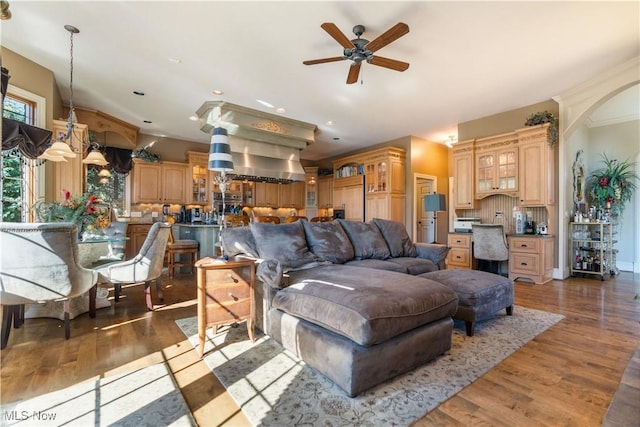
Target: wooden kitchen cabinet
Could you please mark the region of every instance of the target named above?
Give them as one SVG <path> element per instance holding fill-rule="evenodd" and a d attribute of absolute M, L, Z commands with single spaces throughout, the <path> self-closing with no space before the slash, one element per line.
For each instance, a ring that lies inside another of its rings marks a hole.
<path fill-rule="evenodd" d="M 364 221 L 364 194 L 363 175 L 358 175 L 338 180 L 334 180 L 333 199 L 333 209 L 345 209 L 345 219 L 359 221 Z"/>
<path fill-rule="evenodd" d="M 85 187 L 85 164 L 82 163 L 84 145 L 88 143 L 89 139 L 88 132 L 88 126 L 84 124 L 79 124 L 75 123 L 71 137 L 63 142 L 69 144 L 72 150 L 77 153 L 75 158 L 66 157 L 66 162 L 50 162 L 53 164 L 54 178 L 53 183 L 54 191 L 53 193 L 56 198 L 62 197 L 62 190 L 68 190 L 72 195 L 83 194 Z M 59 135 L 66 135 L 67 129 L 67 121 L 53 120 L 53 131 L 52 140 L 57 139 Z"/>
<path fill-rule="evenodd" d="M 549 146 L 548 137 L 549 124 L 545 124 L 521 129 L 517 131 L 519 138 L 519 154 L 521 161 L 519 167 L 520 205 L 524 207 L 541 207 L 555 204 L 554 173 L 554 161 L 555 155 L 554 148 Z"/>
<path fill-rule="evenodd" d="M 188 191 L 189 198 L 188 201 L 189 204 L 199 204 L 206 205 L 211 202 L 211 191 L 210 174 L 207 168 L 208 164 L 208 153 L 187 151 L 186 155 L 191 177 L 190 191 Z"/>
<path fill-rule="evenodd" d="M 187 183 L 191 181 L 188 164 L 168 162 L 148 163 L 134 159 L 133 176 L 133 203 L 160 203 L 183 204 L 187 203 L 188 197 L 187 198 L 188 190 Z"/>
<path fill-rule="evenodd" d="M 255 264 L 254 260 L 232 258 L 226 261 L 221 259 L 203 258 L 196 263 L 197 273 L 197 297 L 198 305 L 197 309 L 199 344 L 199 355 L 203 355 L 207 327 L 212 326 L 216 334 L 218 326 L 232 324 L 246 320 L 249 338 L 254 342 L 255 305 L 254 300 Z"/>
<path fill-rule="evenodd" d="M 281 184 L 269 182 L 255 182 L 254 187 L 254 197 L 255 199 L 254 206 L 259 207 L 268 207 L 277 208 L 279 204 L 279 187 Z"/>
<path fill-rule="evenodd" d="M 394 220 L 404 224 L 405 220 L 406 174 L 406 150 L 399 148 L 387 147 L 350 156 L 334 161 L 333 197 L 332 204 L 334 209 L 340 209 L 344 206 L 346 218 L 362 221 L 368 221 L 374 218 Z M 359 194 L 364 191 L 364 198 Z"/>
<path fill-rule="evenodd" d="M 139 224 L 129 223 L 127 227 L 127 236 L 129 240 L 126 243 L 125 255 L 125 259 L 131 259 L 136 256 L 139 252 L 147 236 L 152 224 Z"/>
<path fill-rule="evenodd" d="M 475 147 L 475 199 L 481 199 L 496 194 L 502 194 L 512 196 L 518 196 L 518 138 L 516 134 L 511 133 L 476 140 Z"/>
<path fill-rule="evenodd" d="M 472 234 L 452 233 L 448 235 L 448 244 L 450 250 L 445 261 L 447 269 L 472 269 Z"/>
<path fill-rule="evenodd" d="M 509 278 L 513 280 L 520 279 L 527 279 L 536 284 L 543 284 L 552 280 L 553 276 L 553 254 L 554 238 L 549 235 L 545 237 L 535 236 L 517 235 L 508 237 L 509 243 Z"/>
<path fill-rule="evenodd" d="M 474 140 L 456 143 L 452 150 L 453 168 L 454 184 L 453 201 L 454 209 L 471 209 L 475 208 L 474 180 L 475 179 L 474 170 Z"/>
<path fill-rule="evenodd" d="M 333 175 L 318 177 L 317 183 L 318 199 L 318 209 L 327 209 L 333 207 Z"/>
<path fill-rule="evenodd" d="M 278 185 L 279 194 L 278 207 L 286 208 L 303 209 L 305 208 L 305 197 L 306 185 L 305 181 L 297 181 L 290 184 L 282 184 Z"/>

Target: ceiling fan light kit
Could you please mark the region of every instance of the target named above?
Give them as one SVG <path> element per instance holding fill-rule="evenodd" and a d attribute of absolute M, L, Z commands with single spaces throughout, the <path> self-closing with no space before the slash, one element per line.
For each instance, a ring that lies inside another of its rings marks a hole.
<path fill-rule="evenodd" d="M 324 23 L 320 26 L 343 47 L 343 56 L 325 58 L 313 60 L 303 61 L 304 65 L 314 65 L 322 63 L 341 61 L 348 59 L 352 61 L 348 74 L 346 84 L 354 84 L 358 79 L 362 62 L 363 62 L 397 71 L 404 71 L 409 68 L 409 64 L 405 62 L 393 59 L 381 57 L 373 54 L 378 50 L 388 45 L 409 32 L 409 28 L 407 24 L 403 23 L 398 23 L 372 41 L 359 37 L 365 32 L 365 28 L 362 24 L 354 26 L 352 31 L 356 35 L 355 39 L 349 40 L 339 28 L 334 23 Z"/>

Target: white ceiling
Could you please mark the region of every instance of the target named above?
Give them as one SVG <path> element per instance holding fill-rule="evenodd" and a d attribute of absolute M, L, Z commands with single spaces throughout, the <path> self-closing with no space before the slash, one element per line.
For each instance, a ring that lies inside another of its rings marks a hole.
<path fill-rule="evenodd" d="M 317 142 L 301 153 L 303 159 L 316 160 L 408 135 L 443 142 L 463 122 L 544 101 L 640 54 L 640 2 L 478 2 L 379 1 L 375 2 L 163 1 L 77 1 L 11 1 L 12 19 L 0 23 L 3 46 L 53 71 L 64 100 L 69 98 L 69 33 L 62 27 L 68 23 L 81 29 L 74 37 L 74 105 L 99 110 L 140 127 L 142 133 L 207 143 L 209 139 L 189 117 L 206 101 L 218 99 L 268 112 L 275 111 L 259 104 L 258 99 L 286 109 L 285 116 L 318 125 Z M 343 61 L 305 67 L 301 61 L 342 55 L 342 47 L 319 27 L 324 22 L 333 22 L 351 39 L 353 25 L 362 24 L 367 28 L 363 37 L 371 40 L 398 22 L 409 24 L 410 33 L 375 53 L 410 63 L 410 68 L 402 73 L 363 63 L 360 84 L 345 85 L 349 63 Z M 145 92 L 144 98 L 131 94 L 134 89 Z M 225 91 L 221 97 L 211 94 L 216 88 Z M 178 65 L 169 59 L 181 59 Z"/>

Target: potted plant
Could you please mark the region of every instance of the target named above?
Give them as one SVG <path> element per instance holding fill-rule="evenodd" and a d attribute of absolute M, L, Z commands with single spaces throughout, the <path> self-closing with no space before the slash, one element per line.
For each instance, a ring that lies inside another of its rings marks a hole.
<path fill-rule="evenodd" d="M 533 126 L 542 124 L 546 123 L 550 123 L 549 132 L 549 144 L 551 147 L 555 146 L 558 142 L 559 138 L 558 123 L 558 119 L 551 113 L 545 110 L 545 111 L 534 113 L 528 116 L 524 126 Z"/>
<path fill-rule="evenodd" d="M 602 154 L 604 166 L 591 174 L 587 181 L 587 186 L 592 205 L 598 206 L 602 209 L 608 209 L 613 216 L 621 216 L 623 212 L 625 203 L 630 200 L 634 191 L 637 187 L 637 182 L 640 178 L 633 170 L 634 163 L 627 161 L 619 162 L 615 159 L 609 159 L 606 154 Z"/>

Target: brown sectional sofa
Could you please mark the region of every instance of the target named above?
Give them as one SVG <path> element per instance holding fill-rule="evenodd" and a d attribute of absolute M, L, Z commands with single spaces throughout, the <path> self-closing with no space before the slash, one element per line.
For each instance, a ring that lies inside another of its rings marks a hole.
<path fill-rule="evenodd" d="M 403 225 L 393 221 L 375 219 L 369 223 L 341 220 L 322 223 L 299 221 L 288 224 L 253 223 L 249 226 L 221 230 L 224 253 L 229 256 L 249 256 L 259 260 L 258 271 L 256 323 L 270 336 L 335 383 L 352 397 L 380 383 L 432 360 L 450 349 L 453 324 L 452 317 L 458 308 L 458 296 L 448 286 L 418 275 L 440 269 L 449 250 L 445 245 L 412 243 Z"/>

